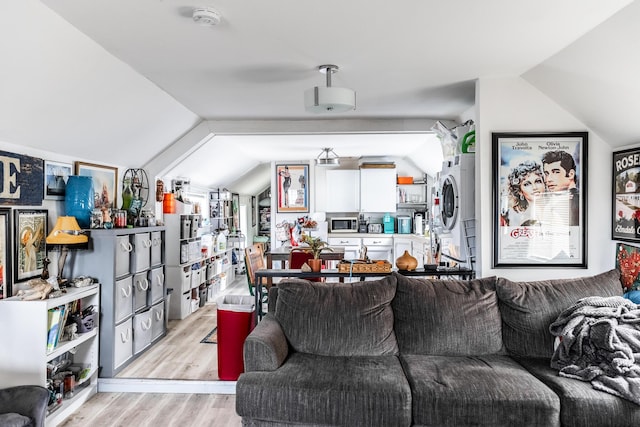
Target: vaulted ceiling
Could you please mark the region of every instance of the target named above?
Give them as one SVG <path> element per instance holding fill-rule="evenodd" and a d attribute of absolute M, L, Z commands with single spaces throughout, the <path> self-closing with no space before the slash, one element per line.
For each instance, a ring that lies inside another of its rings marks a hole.
<path fill-rule="evenodd" d="M 0 56 L 0 141 L 52 152 L 72 153 L 82 159 L 136 168 L 149 162 L 203 121 L 228 120 L 315 120 L 328 118 L 305 112 L 302 93 L 311 86 L 324 86 L 324 76 L 318 73 L 317 66 L 330 62 L 340 67 L 332 85 L 353 88 L 357 93 L 357 110 L 331 117 L 352 120 L 403 119 L 458 119 L 474 105 L 474 81 L 483 77 L 521 76 L 562 106 L 615 147 L 637 143 L 640 138 L 640 122 L 634 117 L 640 106 L 639 85 L 640 61 L 635 53 L 640 35 L 640 4 L 629 0 L 583 0 L 520 2 L 509 0 L 401 0 L 391 3 L 380 0 L 327 0 L 318 4 L 296 0 L 255 1 L 203 0 L 196 3 L 179 0 L 8 0 L 0 3 Z M 287 147 L 227 140 L 205 150 L 236 164 L 240 176 L 250 169 L 286 155 L 297 159 L 314 158 L 324 145 L 340 150 L 339 141 L 320 140 L 303 144 L 294 140 Z M 204 160 L 203 151 L 195 150 L 182 166 L 206 186 L 229 186 L 231 178 L 219 176 Z M 343 143 L 344 153 L 391 155 L 397 143 L 381 138 L 379 144 L 370 140 L 360 148 Z M 222 14 L 221 24 L 206 28 L 193 22 L 192 11 L 195 6 L 212 6 Z"/>

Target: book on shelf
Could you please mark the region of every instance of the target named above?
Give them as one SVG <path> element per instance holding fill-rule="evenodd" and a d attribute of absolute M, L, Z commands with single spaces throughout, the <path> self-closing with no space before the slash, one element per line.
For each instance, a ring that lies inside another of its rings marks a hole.
<path fill-rule="evenodd" d="M 56 307 L 48 310 L 48 321 L 47 346 L 47 352 L 52 352 L 55 348 L 57 344 L 58 333 L 60 326 L 60 319 L 61 311 L 59 307 Z"/>

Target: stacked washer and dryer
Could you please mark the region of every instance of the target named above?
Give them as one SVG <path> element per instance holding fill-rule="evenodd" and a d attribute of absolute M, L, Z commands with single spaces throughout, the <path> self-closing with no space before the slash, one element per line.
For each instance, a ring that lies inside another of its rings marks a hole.
<path fill-rule="evenodd" d="M 441 261 L 458 261 L 463 267 L 474 268 L 475 254 L 475 176 L 474 172 L 475 154 L 458 154 L 444 161 L 437 188 L 440 200 L 440 216 L 441 230 L 439 234 L 441 255 Z"/>

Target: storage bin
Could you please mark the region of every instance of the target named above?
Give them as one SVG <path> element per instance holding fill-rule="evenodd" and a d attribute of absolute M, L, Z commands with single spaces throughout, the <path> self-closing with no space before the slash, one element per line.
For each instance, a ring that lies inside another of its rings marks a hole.
<path fill-rule="evenodd" d="M 98 317 L 98 313 L 94 312 L 83 317 L 79 314 L 75 314 L 71 315 L 73 321 L 77 326 L 77 333 L 85 333 L 89 332 L 94 329 L 97 325 Z"/>

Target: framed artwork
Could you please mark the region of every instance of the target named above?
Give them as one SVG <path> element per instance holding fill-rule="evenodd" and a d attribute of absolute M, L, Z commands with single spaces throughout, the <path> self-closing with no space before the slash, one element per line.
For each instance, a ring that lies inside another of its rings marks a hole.
<path fill-rule="evenodd" d="M 613 153 L 613 181 L 612 222 L 612 239 L 638 243 L 640 240 L 640 148 L 627 149 L 629 150 L 618 151 Z"/>
<path fill-rule="evenodd" d="M 14 227 L 14 239 L 16 250 L 14 265 L 14 283 L 34 277 L 41 274 L 44 266 L 43 262 L 46 257 L 46 246 L 45 241 L 48 230 L 48 210 L 15 210 Z"/>
<path fill-rule="evenodd" d="M 12 288 L 11 284 L 12 280 L 11 273 L 11 238 L 10 240 L 11 230 L 10 225 L 11 209 L 7 208 L 2 208 L 0 211 L 0 299 L 7 298 L 12 296 Z"/>
<path fill-rule="evenodd" d="M 54 200 L 64 200 L 65 196 L 66 184 L 69 176 L 73 174 L 72 168 L 72 164 L 45 160 L 44 163 L 44 198 Z"/>
<path fill-rule="evenodd" d="M 252 227 L 255 227 L 257 224 L 257 212 L 256 197 L 252 195 L 251 200 L 251 217 Z"/>
<path fill-rule="evenodd" d="M 117 204 L 117 192 L 118 172 L 117 168 L 95 164 L 75 161 L 75 175 L 88 176 L 92 177 L 95 195 L 94 206 L 97 209 L 108 208 L 116 208 Z"/>
<path fill-rule="evenodd" d="M 493 153 L 494 245 L 493 267 L 587 267 L 586 236 L 587 213 L 586 208 L 587 180 L 587 132 L 564 132 L 560 133 L 492 133 Z"/>
<path fill-rule="evenodd" d="M 616 248 L 616 255 L 615 266 L 620 271 L 622 287 L 625 292 L 640 290 L 640 248 L 626 244 L 621 243 L 617 243 Z"/>
<path fill-rule="evenodd" d="M 294 213 L 309 212 L 309 164 L 281 164 L 276 166 L 277 200 L 277 213 L 285 213 L 289 212 Z"/>

